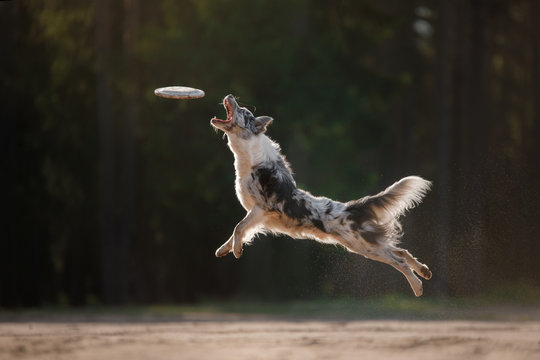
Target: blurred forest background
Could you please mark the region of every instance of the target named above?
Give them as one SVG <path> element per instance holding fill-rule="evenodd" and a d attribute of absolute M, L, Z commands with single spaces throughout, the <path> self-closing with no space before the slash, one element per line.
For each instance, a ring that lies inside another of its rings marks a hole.
<path fill-rule="evenodd" d="M 392 292 L 412 293 L 404 277 L 394 269 L 334 247 L 290 238 L 260 237 L 239 261 L 230 256 L 216 260 L 214 252 L 229 236 L 244 212 L 234 195 L 233 157 L 221 135 L 210 129 L 209 118 L 225 114 L 219 101 L 231 92 L 257 114 L 275 117 L 268 134 L 280 143 L 294 169 L 299 187 L 346 202 L 379 191 L 405 175 L 420 175 L 435 182 L 424 203 L 404 218 L 404 246 L 430 266 L 435 276 L 425 284 L 425 295 L 456 296 L 479 294 L 503 283 L 517 282 L 540 286 L 540 241 L 538 237 L 540 206 L 540 2 L 535 0 L 270 0 L 170 0 L 148 1 L 16 0 L 0 2 L 1 160 L 0 307 L 22 306 L 144 303 L 239 299 L 278 300 L 367 296 Z M 157 98 L 152 90 L 167 85 L 193 86 L 207 91 L 204 99 L 182 101 Z"/>

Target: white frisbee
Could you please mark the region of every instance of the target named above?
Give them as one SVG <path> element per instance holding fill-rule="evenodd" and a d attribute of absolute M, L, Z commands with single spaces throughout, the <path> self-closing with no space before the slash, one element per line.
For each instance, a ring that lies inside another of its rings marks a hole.
<path fill-rule="evenodd" d="M 161 97 L 175 99 L 190 99 L 201 98 L 205 96 L 205 92 L 199 89 L 189 87 L 179 86 L 170 86 L 168 87 L 164 87 L 155 89 L 154 94 Z"/>

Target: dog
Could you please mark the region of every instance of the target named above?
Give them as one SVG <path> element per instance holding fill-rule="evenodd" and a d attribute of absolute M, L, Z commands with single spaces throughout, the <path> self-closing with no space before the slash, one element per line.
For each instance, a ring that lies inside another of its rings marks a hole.
<path fill-rule="evenodd" d="M 257 233 L 268 232 L 287 235 L 293 238 L 313 239 L 323 243 L 341 245 L 349 251 L 392 266 L 406 277 L 416 296 L 421 296 L 423 292 L 422 282 L 414 273 L 429 281 L 432 275 L 428 267 L 421 263 L 406 250 L 397 246 L 403 232 L 398 218 L 408 210 L 419 204 L 431 186 L 431 182 L 416 176 L 405 177 L 378 194 L 343 203 L 324 197 L 317 197 L 297 187 L 291 169 L 278 144 L 265 135 L 268 126 L 274 119 L 266 115 L 256 117 L 248 109 L 239 106 L 233 94 L 222 99 L 227 115 L 225 120 L 213 117 L 210 122 L 216 131 L 222 130 L 228 139 L 228 145 L 234 155 L 234 165 L 236 173 L 235 188 L 238 199 L 248 213 L 236 226 L 231 236 L 215 253 L 218 258 L 232 252 L 236 258 L 241 258 L 244 244 L 249 244 Z"/>

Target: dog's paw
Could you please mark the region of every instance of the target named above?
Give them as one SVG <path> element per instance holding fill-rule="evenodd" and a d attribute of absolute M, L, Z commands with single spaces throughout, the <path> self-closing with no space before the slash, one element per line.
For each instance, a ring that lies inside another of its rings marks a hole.
<path fill-rule="evenodd" d="M 233 253 L 235 257 L 235 258 L 239 259 L 242 256 L 243 250 L 241 246 L 240 247 L 236 247 L 234 248 Z"/>
<path fill-rule="evenodd" d="M 423 277 L 423 278 L 427 280 L 431 279 L 432 275 L 432 273 L 426 265 L 422 265 L 421 269 L 420 267 L 420 271 L 419 275 Z"/>
<path fill-rule="evenodd" d="M 424 286 L 420 285 L 421 286 L 415 289 L 413 289 L 414 292 L 416 297 L 418 297 L 422 296 L 423 292 L 423 287 Z"/>
<path fill-rule="evenodd" d="M 217 257 L 222 257 L 227 255 L 230 251 L 231 250 L 230 247 L 226 246 L 222 246 L 216 250 L 215 255 Z"/>

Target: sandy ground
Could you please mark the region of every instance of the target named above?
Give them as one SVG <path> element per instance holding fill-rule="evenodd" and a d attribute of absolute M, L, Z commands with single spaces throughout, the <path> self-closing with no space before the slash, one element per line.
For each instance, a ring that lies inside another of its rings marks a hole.
<path fill-rule="evenodd" d="M 120 359 L 125 360 L 158 359 L 348 359 L 540 359 L 540 321 L 421 321 L 375 320 L 359 321 L 258 319 L 242 318 L 215 318 L 169 322 L 149 321 L 99 321 L 94 322 L 74 321 L 0 322 L 0 359 Z"/>

